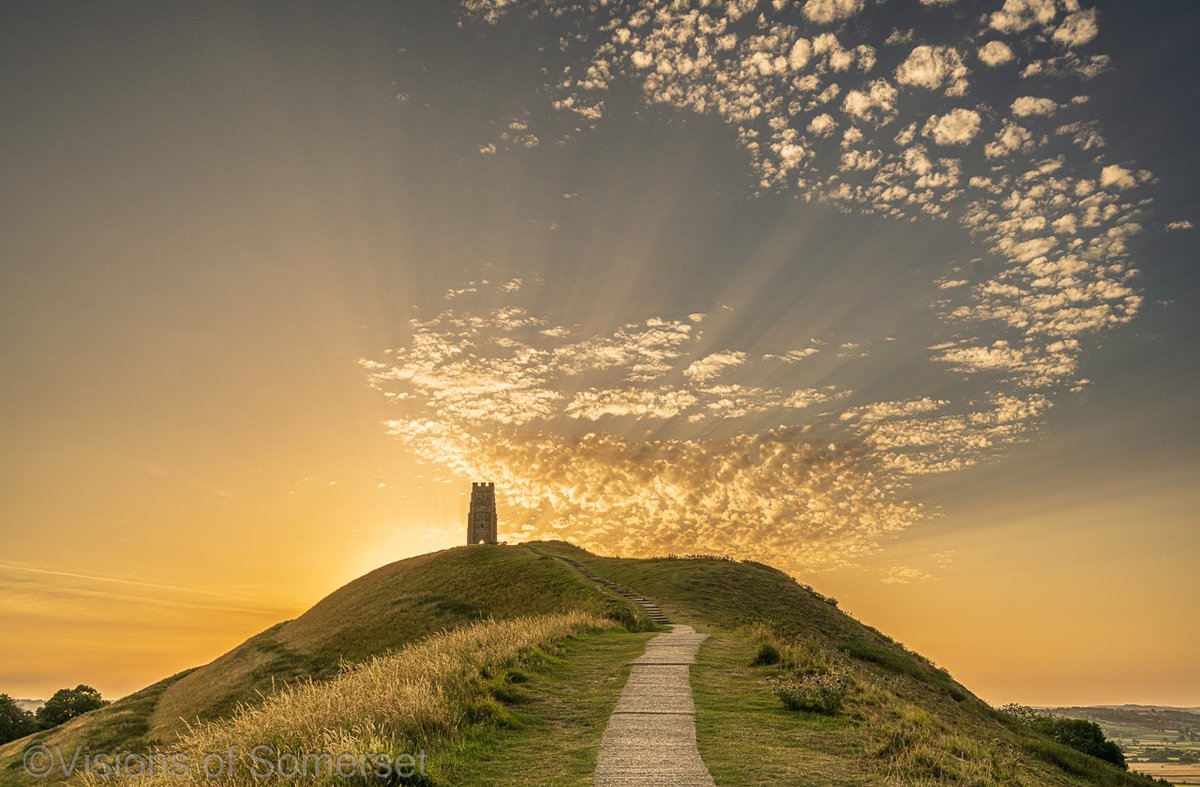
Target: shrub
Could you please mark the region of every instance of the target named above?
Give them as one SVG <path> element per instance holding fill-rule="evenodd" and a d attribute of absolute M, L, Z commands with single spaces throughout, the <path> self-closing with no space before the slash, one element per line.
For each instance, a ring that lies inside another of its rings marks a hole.
<path fill-rule="evenodd" d="M 834 715 L 838 713 L 849 690 L 849 680 L 847 675 L 840 671 L 833 671 L 822 674 L 811 674 L 782 676 L 771 679 L 774 693 L 789 710 L 801 710 L 830 715 Z"/>
<path fill-rule="evenodd" d="M 776 665 L 781 662 L 781 655 L 779 650 L 772 642 L 761 642 L 755 657 L 752 662 L 752 666 Z"/>

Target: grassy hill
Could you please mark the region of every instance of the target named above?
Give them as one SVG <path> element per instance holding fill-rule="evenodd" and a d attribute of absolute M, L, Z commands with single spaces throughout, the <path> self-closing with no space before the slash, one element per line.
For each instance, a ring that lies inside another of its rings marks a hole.
<path fill-rule="evenodd" d="M 561 541 L 523 545 L 463 547 L 386 565 L 336 591 L 299 618 L 268 629 L 208 665 L 172 677 L 37 738 L 69 749 L 82 743 L 97 751 L 173 744 L 186 729 L 182 720 L 214 720 L 204 735 L 216 740 L 248 725 L 246 714 L 226 722 L 238 703 L 260 704 L 259 696 L 308 677 L 320 682 L 336 678 L 340 662 L 357 663 L 409 645 L 397 657 L 437 645 L 437 633 L 480 621 L 573 612 L 620 620 L 633 630 L 645 628 L 645 620 L 624 601 L 588 581 L 573 563 L 658 601 L 671 618 L 711 634 L 692 672 L 700 749 L 718 784 L 905 784 L 1148 785 L 1154 783 L 1057 744 L 989 706 L 932 663 L 839 610 L 835 603 L 777 570 L 758 563 L 706 558 L 623 559 L 598 557 Z M 618 694 L 630 657 L 639 652 L 646 635 L 609 629 L 588 631 L 506 661 L 504 669 L 480 668 L 482 677 L 468 682 L 460 720 L 407 741 L 428 750 L 433 783 L 588 784 L 604 721 Z M 774 689 L 791 674 L 835 673 L 847 688 L 844 704 L 835 714 L 786 710 Z M 0 747 L 0 783 L 21 783 L 18 759 L 29 738 Z M 309 688 L 276 705 L 302 709 Z M 763 664 L 762 653 L 774 651 L 780 658 Z"/>
<path fill-rule="evenodd" d="M 70 752 L 80 745 L 97 752 L 117 748 L 141 752 L 153 745 L 170 745 L 193 723 L 228 716 L 239 703 L 254 703 L 262 695 L 302 679 L 325 680 L 336 675 L 342 662 L 355 663 L 442 631 L 486 618 L 498 619 L 576 610 L 632 620 L 638 613 L 627 603 L 601 591 L 564 563 L 519 547 L 479 546 L 431 553 L 386 565 L 340 588 L 298 618 L 271 627 L 208 664 L 171 677 L 58 728 L 0 746 L 0 784 L 20 784 L 20 752 L 34 741 Z"/>

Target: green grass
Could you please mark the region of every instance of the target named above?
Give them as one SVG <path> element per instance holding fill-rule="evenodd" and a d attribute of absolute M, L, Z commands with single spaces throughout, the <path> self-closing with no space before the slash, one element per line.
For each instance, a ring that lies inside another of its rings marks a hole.
<path fill-rule="evenodd" d="M 874 770 L 865 766 L 851 719 L 785 710 L 764 679 L 767 669 L 751 667 L 757 648 L 751 637 L 722 632 L 711 635 L 702 647 L 691 680 L 696 706 L 697 732 L 701 755 L 718 785 L 869 785 L 878 783 Z"/>
<path fill-rule="evenodd" d="M 493 692 L 510 712 L 504 725 L 479 725 L 457 742 L 430 751 L 430 771 L 436 783 L 504 785 L 591 785 L 603 730 L 628 675 L 629 663 L 641 653 L 650 634 L 613 631 L 593 632 L 563 644 L 515 684 L 503 676 Z"/>
<path fill-rule="evenodd" d="M 718 784 L 969 784 L 987 787 L 1002 785 L 1148 785 L 1152 782 L 1060 746 L 1042 736 L 1015 730 L 993 709 L 928 660 L 839 610 L 834 602 L 786 574 L 763 564 L 700 557 L 639 560 L 597 557 L 561 541 L 538 545 L 541 550 L 579 561 L 599 576 L 610 578 L 659 602 L 670 618 L 713 634 L 701 650 L 691 681 L 696 696 L 698 741 L 703 756 Z M 839 716 L 787 711 L 772 693 L 768 679 L 788 669 L 819 670 L 836 663 L 852 675 L 853 688 Z M 765 635 L 781 656 L 781 665 L 753 666 Z"/>

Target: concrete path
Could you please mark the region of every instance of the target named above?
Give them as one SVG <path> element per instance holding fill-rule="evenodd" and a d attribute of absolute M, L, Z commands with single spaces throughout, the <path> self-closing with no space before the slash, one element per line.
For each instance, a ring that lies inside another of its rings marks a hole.
<path fill-rule="evenodd" d="M 599 752 L 594 784 L 603 787 L 639 786 L 688 787 L 695 785 L 713 786 L 714 782 L 699 754 L 696 741 L 694 706 L 689 680 L 689 665 L 695 663 L 695 655 L 706 634 L 697 634 L 691 626 L 675 624 L 670 633 L 659 635 L 648 641 L 644 654 L 634 661 L 628 681 L 608 722 Z"/>

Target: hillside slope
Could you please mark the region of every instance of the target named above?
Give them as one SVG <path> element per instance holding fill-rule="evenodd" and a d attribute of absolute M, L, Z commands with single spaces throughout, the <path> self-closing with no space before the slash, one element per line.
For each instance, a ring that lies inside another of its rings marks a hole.
<path fill-rule="evenodd" d="M 1037 734 L 985 703 L 933 663 L 838 609 L 836 603 L 781 571 L 762 564 L 707 557 L 636 559 L 598 557 L 565 542 L 535 544 L 538 550 L 571 561 L 658 601 L 670 618 L 711 634 L 692 676 L 701 753 L 719 784 L 895 784 L 1154 785 L 1154 780 L 1110 766 Z M 767 642 L 812 666 L 827 665 L 848 675 L 852 688 L 842 712 L 833 716 L 784 710 L 769 682 L 785 670 L 753 665 L 758 647 Z"/>
<path fill-rule="evenodd" d="M 540 542 L 526 545 L 464 547 L 407 559 L 378 569 L 336 591 L 299 618 L 272 627 L 209 664 L 168 679 L 50 733 L 34 737 L 69 748 L 81 743 L 103 751 L 118 745 L 134 750 L 177 739 L 184 720 L 225 718 L 238 703 L 254 703 L 258 693 L 300 678 L 326 679 L 336 674 L 340 661 L 355 662 L 484 617 L 503 618 L 577 610 L 629 620 L 639 613 L 585 577 L 579 567 L 658 601 L 671 619 L 710 634 L 692 674 L 700 749 L 718 784 L 803 784 L 1150 785 L 1154 782 L 1077 753 L 1033 732 L 984 703 L 942 669 L 838 609 L 835 602 L 764 564 L 709 558 L 628 559 L 599 557 L 564 542 Z M 434 773 L 469 774 L 474 759 L 491 763 L 483 783 L 520 783 L 531 773 L 546 772 L 545 763 L 525 762 L 497 768 L 512 751 L 562 760 L 558 747 L 568 731 L 575 735 L 574 762 L 585 771 L 601 731 L 594 719 L 578 731 L 562 714 L 562 700 L 517 703 L 518 691 L 509 686 L 495 700 L 512 705 L 512 727 L 466 729 L 457 756 L 434 745 Z M 753 664 L 765 645 L 816 668 L 826 664 L 847 675 L 851 689 L 842 711 L 829 715 L 784 709 L 772 690 L 784 667 Z M 559 686 L 584 686 L 584 666 L 598 682 L 598 666 L 575 651 L 577 661 L 559 663 L 553 675 Z M 30 738 L 0 747 L 0 783 L 21 783 L 19 755 Z M 603 663 L 616 679 L 624 660 Z"/>
<path fill-rule="evenodd" d="M 69 754 L 78 745 L 96 752 L 117 748 L 138 751 L 157 744 L 171 744 L 192 722 L 225 717 L 240 703 L 255 703 L 260 695 L 299 679 L 322 680 L 336 675 L 342 662 L 355 663 L 433 634 L 484 618 L 499 619 L 576 610 L 614 617 L 640 616 L 629 604 L 602 592 L 562 562 L 524 548 L 480 545 L 430 553 L 383 566 L 338 589 L 295 620 L 282 622 L 253 637 L 207 665 L 171 677 L 58 728 L 0 746 L 0 784 L 20 783 L 21 752 L 32 742 L 61 747 Z"/>

